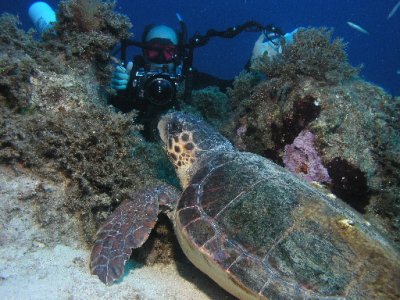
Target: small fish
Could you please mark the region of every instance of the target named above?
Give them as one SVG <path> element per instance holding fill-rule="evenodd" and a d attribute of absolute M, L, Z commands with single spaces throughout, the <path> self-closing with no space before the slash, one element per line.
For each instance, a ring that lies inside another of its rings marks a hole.
<path fill-rule="evenodd" d="M 348 21 L 347 24 L 354 29 L 360 32 L 365 34 L 369 34 L 369 32 L 360 26 L 352 22 Z"/>
<path fill-rule="evenodd" d="M 390 12 L 387 18 L 388 19 L 390 19 L 397 11 L 400 7 L 400 0 L 393 8 Z"/>
<path fill-rule="evenodd" d="M 399 75 L 400 75 L 400 69 L 395 72 Z"/>

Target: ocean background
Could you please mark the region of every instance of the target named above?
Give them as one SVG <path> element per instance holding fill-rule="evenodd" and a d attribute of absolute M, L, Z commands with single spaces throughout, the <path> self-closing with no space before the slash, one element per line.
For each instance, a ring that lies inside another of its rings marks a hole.
<path fill-rule="evenodd" d="M 128 15 L 134 26 L 132 30 L 135 39 L 139 39 L 144 28 L 150 23 L 170 25 L 175 28 L 180 29 L 175 13 L 179 12 L 186 22 L 190 38 L 198 30 L 202 35 L 210 28 L 221 30 L 252 20 L 265 24 L 272 23 L 285 31 L 289 32 L 298 27 L 318 27 L 322 26 L 334 29 L 334 36 L 343 38 L 348 44 L 348 53 L 351 64 L 355 66 L 362 65 L 361 77 L 384 88 L 388 92 L 396 96 L 400 96 L 400 8 L 389 21 L 386 17 L 399 0 L 328 0 L 324 1 L 316 0 L 304 0 L 300 1 L 288 0 L 275 1 L 271 0 L 208 0 L 174 1 L 168 0 L 124 1 L 120 0 L 117 4 L 118 11 Z M 231 39 L 214 38 L 205 46 L 195 50 L 194 65 L 196 69 L 226 79 L 232 78 L 240 72 L 250 57 L 253 45 L 259 33 L 244 32 L 235 38 Z M 32 26 L 27 12 L 29 5 L 36 1 L 17 0 L 19 1 L 0 1 L 0 12 L 6 12 L 18 15 L 24 28 L 28 29 Z M 369 31 L 369 36 L 357 31 L 348 26 L 347 21 L 354 22 Z M 59 1 L 46 1 L 51 7 L 56 8 Z"/>

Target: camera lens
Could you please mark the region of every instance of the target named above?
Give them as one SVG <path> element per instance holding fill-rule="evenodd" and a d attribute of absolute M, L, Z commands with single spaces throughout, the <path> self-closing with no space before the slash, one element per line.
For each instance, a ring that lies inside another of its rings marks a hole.
<path fill-rule="evenodd" d="M 145 98 L 151 102 L 156 105 L 166 105 L 170 103 L 175 97 L 176 89 L 175 91 L 175 86 L 171 79 L 163 77 L 158 76 L 156 77 L 150 78 L 146 81 L 145 86 Z"/>

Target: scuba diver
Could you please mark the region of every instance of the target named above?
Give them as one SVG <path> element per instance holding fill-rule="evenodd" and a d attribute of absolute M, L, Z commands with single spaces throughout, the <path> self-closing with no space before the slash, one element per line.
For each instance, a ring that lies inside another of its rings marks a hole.
<path fill-rule="evenodd" d="M 262 32 L 263 39 L 267 40 L 266 44 L 259 42 L 261 46 L 271 45 L 275 48 L 279 48 L 280 44 L 279 38 L 283 37 L 282 31 L 272 25 L 264 26 L 256 22 L 251 21 L 239 26 L 229 28 L 223 31 L 217 31 L 211 28 L 204 36 L 197 33 L 191 38 L 187 39 L 186 25 L 179 14 L 177 14 L 181 29 L 180 33 L 167 25 L 149 25 L 143 32 L 141 41 L 122 40 L 120 50 L 122 64 L 116 67 L 111 82 L 111 87 L 117 91 L 117 95 L 111 97 L 109 103 L 124 113 L 134 109 L 138 110 L 138 122 L 144 125 L 143 137 L 151 141 L 156 135 L 156 124 L 160 115 L 172 108 L 179 109 L 179 103 L 177 99 L 177 88 L 182 82 L 184 86 L 183 100 L 190 104 L 192 89 L 199 89 L 212 85 L 217 86 L 223 91 L 232 84 L 233 80 L 225 80 L 194 70 L 192 66 L 194 49 L 206 45 L 212 37 L 232 38 L 244 31 Z M 132 61 L 126 62 L 126 51 L 129 46 L 140 47 L 143 54 L 135 56 Z"/>
<path fill-rule="evenodd" d="M 176 94 L 176 89 L 178 85 L 182 80 L 182 66 L 178 55 L 179 33 L 170 27 L 163 25 L 149 25 L 143 32 L 142 39 L 140 43 L 131 42 L 132 45 L 136 45 L 142 49 L 142 55 L 136 55 L 133 60 L 128 62 L 126 66 L 118 65 L 115 70 L 111 82 L 111 88 L 117 91 L 116 95 L 110 97 L 109 105 L 111 104 L 122 112 L 128 112 L 135 108 L 138 112 L 138 122 L 144 125 L 144 130 L 143 135 L 150 140 L 154 133 L 159 115 L 172 107 L 177 107 Z M 121 56 L 126 48 L 125 41 L 121 41 Z"/>
<path fill-rule="evenodd" d="M 134 57 L 133 62 L 129 61 L 126 67 L 118 64 L 112 78 L 111 87 L 120 93 L 118 97 L 114 97 L 111 104 L 125 112 L 135 108 L 139 110 L 147 110 L 148 106 L 155 105 L 155 110 L 159 109 L 163 106 L 177 105 L 176 101 L 176 90 L 172 87 L 183 81 L 183 74 L 182 49 L 180 49 L 180 33 L 168 26 L 164 25 L 149 25 L 144 30 L 141 43 L 130 41 L 130 45 L 134 45 L 142 48 L 143 54 Z M 232 84 L 232 80 L 225 80 L 200 72 L 193 70 L 191 75 L 197 79 L 192 80 L 193 84 L 192 89 L 198 89 L 212 85 L 216 85 L 223 91 Z M 151 80 L 149 74 L 153 75 L 158 74 L 158 81 Z M 129 96 L 122 92 L 128 89 L 130 87 Z M 147 81 L 147 85 L 144 85 L 145 81 Z M 130 82 L 133 77 L 135 79 Z"/>
<path fill-rule="evenodd" d="M 171 108 L 179 109 L 179 103 L 177 100 L 177 88 L 186 78 L 185 86 L 189 84 L 187 73 L 191 72 L 191 76 L 190 81 L 196 85 L 184 90 L 191 92 L 192 89 L 200 89 L 212 85 L 216 85 L 223 91 L 232 84 L 232 80 L 223 80 L 204 73 L 193 70 L 187 70 L 185 77 L 183 69 L 185 65 L 183 61 L 185 57 L 181 33 L 170 27 L 165 25 L 149 25 L 145 29 L 142 35 L 141 42 L 127 41 L 121 41 L 125 48 L 127 44 L 136 46 L 142 48 L 142 55 L 137 55 L 125 65 L 118 65 L 115 70 L 111 82 L 111 88 L 117 91 L 117 94 L 110 97 L 109 103 L 122 112 L 128 112 L 135 108 L 138 112 L 137 121 L 144 125 L 143 135 L 147 139 L 151 140 L 153 136 L 158 136 L 156 130 L 156 126 L 159 116 Z M 184 99 L 189 99 L 190 95 L 186 95 Z"/>

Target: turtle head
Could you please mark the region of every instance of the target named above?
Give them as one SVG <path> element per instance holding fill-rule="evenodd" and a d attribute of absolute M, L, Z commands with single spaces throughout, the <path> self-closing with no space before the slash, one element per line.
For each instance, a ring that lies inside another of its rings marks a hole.
<path fill-rule="evenodd" d="M 203 157 L 213 151 L 224 151 L 233 150 L 231 143 L 203 120 L 199 117 L 181 112 L 173 112 L 167 114 L 162 117 L 158 124 L 158 128 L 161 139 L 165 146 L 168 156 L 175 167 L 183 189 L 187 186 L 195 170 L 197 170 L 196 163 Z"/>

